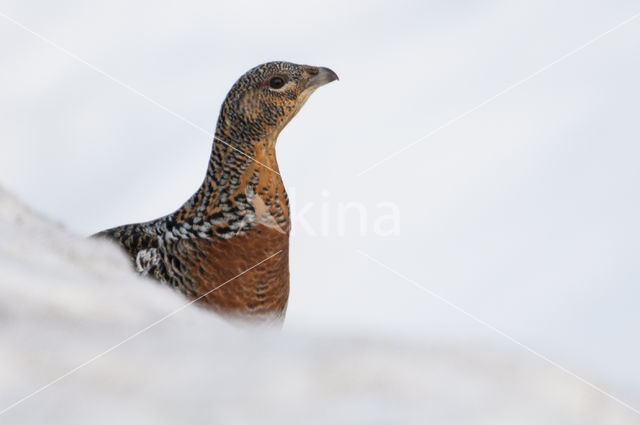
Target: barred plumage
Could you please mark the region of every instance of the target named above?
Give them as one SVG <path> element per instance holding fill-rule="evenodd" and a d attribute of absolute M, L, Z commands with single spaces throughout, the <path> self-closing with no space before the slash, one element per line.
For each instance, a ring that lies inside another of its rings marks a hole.
<path fill-rule="evenodd" d="M 102 231 L 94 236 L 114 239 L 129 253 L 137 271 L 172 286 L 193 299 L 203 296 L 199 302 L 220 313 L 252 319 L 284 318 L 289 292 L 288 247 L 290 224 L 289 203 L 276 161 L 275 146 L 279 133 L 297 113 L 315 89 L 338 78 L 330 69 L 282 62 L 270 62 L 251 69 L 234 84 L 223 103 L 217 124 L 209 165 L 204 181 L 196 193 L 173 213 L 150 222 L 126 225 Z"/>

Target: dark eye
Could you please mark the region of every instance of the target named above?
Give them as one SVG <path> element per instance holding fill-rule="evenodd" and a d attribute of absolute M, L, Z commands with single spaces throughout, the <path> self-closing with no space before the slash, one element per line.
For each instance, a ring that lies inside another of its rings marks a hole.
<path fill-rule="evenodd" d="M 269 81 L 269 86 L 274 89 L 278 89 L 283 87 L 285 83 L 285 79 L 283 77 L 277 76 L 273 76 Z"/>

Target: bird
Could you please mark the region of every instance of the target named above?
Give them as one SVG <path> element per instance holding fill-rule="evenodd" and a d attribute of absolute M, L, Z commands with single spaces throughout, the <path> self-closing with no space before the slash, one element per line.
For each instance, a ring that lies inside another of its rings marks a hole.
<path fill-rule="evenodd" d="M 241 76 L 231 88 L 222 104 L 217 122 L 208 166 L 204 180 L 195 193 L 180 207 L 172 213 L 147 222 L 122 225 L 96 233 L 93 237 L 109 239 L 118 243 L 128 254 L 137 272 L 174 288 L 191 300 L 225 317 L 253 322 L 284 321 L 289 295 L 289 235 L 291 230 L 290 205 L 276 159 L 276 141 L 283 128 L 293 119 L 316 89 L 339 78 L 330 68 L 275 61 L 256 66 Z"/>

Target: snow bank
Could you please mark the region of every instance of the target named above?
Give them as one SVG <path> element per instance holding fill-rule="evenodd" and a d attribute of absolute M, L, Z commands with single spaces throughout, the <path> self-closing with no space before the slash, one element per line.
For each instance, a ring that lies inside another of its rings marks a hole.
<path fill-rule="evenodd" d="M 537 359 L 515 355 L 495 347 L 454 347 L 427 345 L 417 335 L 413 341 L 387 341 L 350 335 L 290 335 L 266 329 L 251 330 L 230 326 L 209 313 L 193 306 L 180 310 L 186 300 L 170 290 L 133 274 L 125 257 L 110 243 L 77 237 L 31 212 L 21 202 L 0 189 L 0 411 L 14 405 L 0 415 L 0 423 L 14 424 L 175 424 L 179 423 L 204 424 L 390 424 L 640 424 L 640 416 L 571 377 Z M 84 363 L 85 365 L 19 404 L 14 403 Z M 147 327 L 175 312 L 153 327 Z"/>

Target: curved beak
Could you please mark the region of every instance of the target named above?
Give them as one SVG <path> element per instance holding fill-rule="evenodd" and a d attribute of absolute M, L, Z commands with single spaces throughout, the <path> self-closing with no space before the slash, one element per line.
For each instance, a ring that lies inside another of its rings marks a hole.
<path fill-rule="evenodd" d="M 310 78 L 306 84 L 306 88 L 311 88 L 315 89 L 331 82 L 339 79 L 335 72 L 328 68 L 322 67 L 317 67 L 318 73 Z"/>

